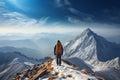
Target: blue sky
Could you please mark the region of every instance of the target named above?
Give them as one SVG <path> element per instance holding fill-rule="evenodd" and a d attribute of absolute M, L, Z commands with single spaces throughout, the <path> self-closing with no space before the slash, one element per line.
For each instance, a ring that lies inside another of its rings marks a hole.
<path fill-rule="evenodd" d="M 72 18 L 87 22 L 91 22 L 91 21 L 95 22 L 108 23 L 114 22 L 112 23 L 119 23 L 120 21 L 120 1 L 118 0 L 86 0 L 5 0 L 5 3 L 8 10 L 12 11 L 19 12 L 27 16 L 32 18 L 39 19 L 43 17 L 49 17 L 48 22 L 60 21 L 64 23 L 64 22 L 68 23 L 69 22 L 69 18 Z"/>
<path fill-rule="evenodd" d="M 35 30 L 36 26 L 38 31 L 35 32 L 39 32 L 38 28 L 42 26 L 43 30 L 42 28 L 41 32 L 44 32 L 45 29 L 47 33 L 47 31 L 49 29 L 49 32 L 53 32 L 50 29 L 55 27 L 57 29 L 65 27 L 64 31 L 66 28 L 70 28 L 73 30 L 72 28 L 76 28 L 75 30 L 79 30 L 77 28 L 84 27 L 82 28 L 89 27 L 101 27 L 115 28 L 119 28 L 120 22 L 120 1 L 118 0 L 78 0 L 38 0 L 0 0 L 0 21 L 1 25 L 0 27 L 6 27 L 10 26 L 8 29 L 12 27 L 16 27 L 20 30 L 25 29 L 27 26 L 27 30 L 29 28 L 31 31 L 31 26 L 35 26 L 34 30 Z M 18 30 L 14 28 L 15 30 L 13 31 L 12 30 L 8 32 L 17 32 L 19 33 L 19 31 L 16 31 Z M 22 28 L 18 26 L 26 27 L 25 28 Z M 7 31 L 2 32 L 4 33 L 7 32 Z M 45 28 L 49 28 L 46 30 Z M 25 31 L 22 32 L 25 33 Z M 61 31 L 60 33 L 62 33 Z M 102 24 L 104 25 L 101 25 Z M 106 25 L 108 26 L 105 26 Z M 34 31 L 33 32 L 34 34 Z"/>
<path fill-rule="evenodd" d="M 78 24 L 82 22 L 83 23 L 99 23 L 103 24 L 103 23 L 107 24 L 111 24 L 115 23 L 116 24 L 120 24 L 119 21 L 120 23 L 120 1 L 118 0 L 96 0 L 98 1 L 94 0 L 0 0 L 1 14 L 6 14 L 13 13 L 13 16 L 15 12 L 16 13 L 23 15 L 29 18 L 37 20 L 37 21 L 41 20 L 41 19 L 46 21 L 45 25 L 50 24 L 59 23 L 65 25 L 73 24 L 74 25 Z M 20 15 L 15 14 L 18 16 Z M 10 17 L 9 15 L 9 17 L 8 20 Z"/>
<path fill-rule="evenodd" d="M 120 41 L 119 36 L 120 38 L 119 30 L 120 32 L 120 1 L 118 0 L 0 0 L 0 34 L 5 36 L 18 34 L 15 36 L 19 35 L 23 35 L 27 34 L 26 39 L 28 35 L 30 35 L 38 34 L 39 33 L 44 34 L 42 33 L 55 35 L 58 34 L 63 35 L 64 38 L 64 40 L 66 36 L 69 36 L 69 38 L 65 40 L 69 40 L 78 35 L 85 29 L 87 28 L 91 28 L 92 30 L 105 37 L 111 40 L 112 41 L 118 42 Z M 20 38 L 20 37 L 17 39 L 23 39 L 22 37 Z M 116 40 L 113 40 L 113 36 L 114 38 Z M 70 33 L 71 35 L 71 36 L 69 35 Z M 16 36 L 15 40 L 17 38 Z"/>

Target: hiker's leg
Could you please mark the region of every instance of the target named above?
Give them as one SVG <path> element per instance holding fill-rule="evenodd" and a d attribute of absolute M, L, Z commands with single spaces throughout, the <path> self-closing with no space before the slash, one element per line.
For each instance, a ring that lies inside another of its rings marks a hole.
<path fill-rule="evenodd" d="M 57 58 L 56 60 L 57 66 L 59 64 L 59 60 L 58 56 L 55 57 Z"/>
<path fill-rule="evenodd" d="M 58 65 L 60 65 L 60 60 L 58 56 Z"/>
<path fill-rule="evenodd" d="M 59 58 L 58 63 L 60 66 L 61 64 L 61 55 L 58 55 L 58 60 Z"/>
<path fill-rule="evenodd" d="M 59 57 L 59 65 L 61 65 L 61 54 Z"/>

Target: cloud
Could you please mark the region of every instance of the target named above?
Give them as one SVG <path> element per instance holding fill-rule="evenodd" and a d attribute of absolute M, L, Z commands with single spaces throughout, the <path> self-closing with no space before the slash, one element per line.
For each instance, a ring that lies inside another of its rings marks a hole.
<path fill-rule="evenodd" d="M 70 2 L 70 0 L 56 0 L 56 5 L 57 5 L 57 7 L 60 7 L 60 8 L 66 9 L 67 11 L 69 11 L 69 13 L 71 13 L 74 17 L 77 17 L 77 19 L 74 19 L 74 20 L 69 17 L 71 17 L 71 15 L 67 15 L 68 16 L 68 22 L 75 23 L 75 24 L 79 24 L 79 22 L 81 22 L 81 21 L 86 21 L 86 22 L 93 22 L 93 18 L 94 16 L 90 14 L 81 11 L 75 8 L 72 6 L 72 3 Z M 73 20 L 72 22 L 71 20 Z M 77 22 L 78 22 L 78 23 Z"/>
<path fill-rule="evenodd" d="M 1 34 L 16 33 L 29 34 L 33 34 L 38 33 L 45 32 L 47 28 L 44 29 L 46 22 L 49 18 L 50 17 L 44 17 L 38 20 L 31 18 L 28 17 L 24 15 L 17 12 L 11 12 L 7 13 L 4 13 L 2 19 L 0 21 L 1 25 L 0 26 L 0 32 Z M 49 31 L 48 29 L 47 31 Z"/>
<path fill-rule="evenodd" d="M 5 1 L 0 1 L 0 25 L 1 23 L 0 27 L 7 27 L 5 28 L 9 27 L 7 28 L 12 27 L 12 28 L 15 27 L 13 28 L 18 27 L 24 28 L 25 27 L 30 27 L 35 26 L 33 27 L 37 26 L 41 26 L 45 25 L 47 21 L 50 17 L 44 17 L 46 16 L 39 18 L 41 19 L 36 20 L 38 19 L 31 18 L 21 13 L 17 12 L 9 11 L 7 7 L 6 9 L 6 5 Z"/>
<path fill-rule="evenodd" d="M 27 34 L 31 34 L 40 33 L 45 31 L 45 29 L 41 29 L 41 27 L 45 28 L 44 27 L 46 23 L 49 18 L 50 17 L 43 17 L 38 20 L 34 19 L 35 18 L 30 18 L 25 15 L 18 12 L 12 12 L 10 11 L 5 8 L 5 3 L 0 1 L 0 25 L 1 23 L 0 28 L 0 34 L 18 33 Z"/>
<path fill-rule="evenodd" d="M 2 12 L 0 15 L 1 19 L 0 17 L 0 25 L 1 23 L 0 28 L 0 34 L 12 34 L 10 33 L 14 34 L 18 33 L 16 34 L 30 34 L 45 33 L 50 33 L 61 34 L 65 34 L 73 32 L 79 29 L 77 28 L 70 28 L 59 24 L 59 22 L 54 22 L 54 23 L 50 25 L 46 25 L 49 18 L 50 20 L 50 17 L 49 16 L 45 17 L 43 17 L 37 20 L 33 18 L 28 17 L 25 15 L 18 12 L 12 12 L 8 11 L 6 12 Z M 70 3 L 66 1 L 65 3 L 68 4 Z"/>
<path fill-rule="evenodd" d="M 55 33 L 62 34 L 69 33 L 77 29 L 73 29 L 67 28 L 64 26 L 62 26 L 58 25 L 58 22 L 56 22 L 50 25 L 46 25 L 47 22 L 50 17 L 43 17 L 37 20 L 36 19 L 27 17 L 27 16 L 17 12 L 12 12 L 8 11 L 5 9 L 3 9 L 7 11 L 5 12 L 1 12 L 0 15 L 1 19 L 0 17 L 0 25 L 1 23 L 0 28 L 0 34 L 12 34 L 10 33 L 15 34 L 17 33 L 20 34 L 18 33 L 23 34 L 29 34 L 44 33 L 53 33 L 57 34 Z M 65 3 L 68 4 L 68 2 Z"/>
<path fill-rule="evenodd" d="M 40 20 L 38 22 L 38 24 L 42 25 L 46 24 L 48 20 L 50 17 L 44 17 L 40 18 Z"/>
<path fill-rule="evenodd" d="M 92 17 L 88 17 L 81 19 L 83 18 L 80 19 L 77 17 L 72 16 L 68 16 L 67 18 L 68 22 L 69 22 L 76 25 L 85 25 L 83 26 L 88 25 L 89 27 L 89 23 L 96 23 L 90 18 Z"/>
<path fill-rule="evenodd" d="M 3 26 L 8 27 L 8 26 L 19 27 L 28 27 L 33 24 L 37 22 L 35 19 L 32 19 L 24 15 L 17 12 L 10 12 L 6 13 L 3 13 L 3 16 L 1 20 L 0 21 L 2 25 L 3 23 Z"/>
<path fill-rule="evenodd" d="M 114 8 L 110 9 L 103 9 L 103 12 L 102 10 L 101 15 L 103 20 L 108 22 L 111 23 L 115 23 L 120 24 L 119 21 L 120 23 L 120 9 Z"/>
<path fill-rule="evenodd" d="M 76 18 L 70 17 L 68 17 L 68 21 L 71 23 L 78 24 L 79 22 L 79 24 L 83 21 L 79 21 L 81 20 Z"/>
<path fill-rule="evenodd" d="M 115 25 L 102 24 L 96 23 L 89 23 L 81 21 L 81 20 L 74 17 L 68 17 L 68 21 L 75 24 L 79 23 L 79 25 L 72 25 L 72 27 L 70 26 L 67 27 L 66 25 L 54 24 L 55 25 L 50 24 L 52 25 L 45 25 L 47 21 L 50 17 L 42 17 L 42 18 L 38 20 L 31 18 L 28 17 L 20 13 L 16 12 L 10 12 L 6 13 L 3 13 L 3 18 L 5 19 L 1 20 L 0 21 L 2 21 L 0 27 L 0 34 L 9 34 L 13 33 L 28 34 L 33 35 L 31 34 L 43 33 L 47 33 L 62 34 L 68 34 L 72 33 L 72 35 L 76 35 L 86 28 L 88 27 L 92 28 L 96 28 L 96 29 L 100 27 L 102 27 L 101 29 L 98 29 L 97 33 L 98 32 L 103 35 L 103 34 L 107 36 L 119 35 L 118 34 L 118 33 L 120 29 L 117 28 L 115 31 L 114 26 L 115 28 Z M 111 30 L 108 29 L 107 30 L 108 26 L 110 28 L 111 26 Z M 111 33 L 106 31 L 111 31 L 112 33 L 110 34 Z M 107 27 L 106 29 L 106 30 L 103 27 Z M 113 28 L 114 30 L 114 32 L 113 30 L 112 32 Z M 118 24 L 117 26 L 119 26 Z"/>
<path fill-rule="evenodd" d="M 89 22 L 93 22 L 93 17 L 95 16 L 85 13 L 86 12 L 81 12 L 81 11 L 71 7 L 68 8 L 68 9 L 70 12 L 78 17 L 80 17 L 78 18 L 82 20 L 81 21 Z"/>
<path fill-rule="evenodd" d="M 70 0 L 64 0 L 65 5 L 71 5 L 71 4 Z"/>
<path fill-rule="evenodd" d="M 59 7 L 67 7 L 71 6 L 70 0 L 55 0 L 56 6 Z"/>
<path fill-rule="evenodd" d="M 42 17 L 42 18 L 38 20 L 31 18 L 27 17 L 27 16 L 17 12 L 9 12 L 5 13 L 2 13 L 2 17 L 0 21 L 1 25 L 0 26 L 0 34 L 5 34 L 14 33 L 29 34 L 44 33 L 55 33 L 62 34 L 69 33 L 75 30 L 76 30 L 78 29 L 65 28 L 67 27 L 63 26 L 57 24 L 45 25 L 47 22 L 47 20 L 51 17 Z"/>
<path fill-rule="evenodd" d="M 69 7 L 68 10 L 72 13 L 78 16 L 89 17 L 87 16 L 92 17 L 94 16 L 83 12 L 81 12 L 81 11 L 71 7 Z"/>

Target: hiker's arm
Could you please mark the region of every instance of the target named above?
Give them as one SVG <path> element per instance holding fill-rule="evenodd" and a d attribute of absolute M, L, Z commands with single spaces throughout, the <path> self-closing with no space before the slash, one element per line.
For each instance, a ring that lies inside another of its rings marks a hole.
<path fill-rule="evenodd" d="M 56 46 L 55 44 L 54 51 L 54 55 L 56 55 Z"/>
<path fill-rule="evenodd" d="M 63 54 L 63 45 L 62 47 L 62 56 Z"/>

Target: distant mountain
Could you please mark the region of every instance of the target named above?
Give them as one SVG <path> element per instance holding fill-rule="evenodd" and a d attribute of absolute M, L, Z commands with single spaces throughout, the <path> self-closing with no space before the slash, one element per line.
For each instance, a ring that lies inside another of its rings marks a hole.
<path fill-rule="evenodd" d="M 30 58 L 29 58 L 21 53 L 19 52 L 0 52 L 0 80 L 11 80 L 16 74 L 17 73 L 23 70 L 24 69 L 30 68 L 31 67 L 35 64 L 38 64 L 39 62 L 39 64 L 47 60 L 49 58 L 45 58 L 38 60 Z"/>
<path fill-rule="evenodd" d="M 19 52 L 23 53 L 22 54 L 27 56 L 28 57 L 38 59 L 42 58 L 43 56 L 40 51 L 34 49 L 26 48 L 19 48 L 7 46 L 3 47 L 0 47 L 0 52 L 16 52 L 14 51 Z"/>
<path fill-rule="evenodd" d="M 120 71 L 120 44 L 113 43 L 108 41 L 104 38 L 98 35 L 89 29 L 89 28 L 84 31 L 78 36 L 73 40 L 70 41 L 66 43 L 64 48 L 65 54 L 64 52 L 64 57 L 68 58 L 72 58 L 76 57 L 83 60 L 84 61 L 88 64 L 92 66 L 92 69 L 96 71 L 101 71 L 109 68 L 113 69 L 112 68 L 118 69 L 116 70 Z M 116 76 L 119 77 L 120 79 L 120 76 Z M 110 80 L 109 78 L 108 80 Z M 115 75 L 114 76 L 115 78 Z"/>
<path fill-rule="evenodd" d="M 0 80 L 11 80 L 12 77 L 18 72 L 22 70 L 31 66 L 32 65 L 34 64 L 32 63 L 36 63 L 38 62 L 25 56 L 18 52 L 11 52 L 3 53 L 5 52 L 0 52 Z M 27 64 L 28 63 L 30 64 Z"/>
<path fill-rule="evenodd" d="M 38 48 L 38 46 L 35 42 L 30 39 L 24 39 L 14 40 L 14 36 L 13 38 L 12 36 L 10 40 L 9 37 L 7 40 L 7 37 L 4 41 L 3 37 L 0 37 L 0 47 L 6 46 L 19 47 L 24 47 L 36 49 Z M 13 40 L 11 40 L 12 38 Z M 2 41 L 2 39 L 3 39 L 3 40 Z"/>

